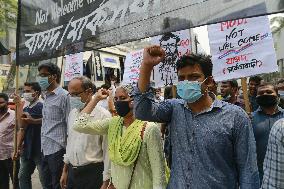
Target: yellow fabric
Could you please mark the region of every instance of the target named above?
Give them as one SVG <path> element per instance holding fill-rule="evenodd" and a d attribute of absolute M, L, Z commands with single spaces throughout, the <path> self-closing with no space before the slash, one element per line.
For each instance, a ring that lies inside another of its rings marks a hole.
<path fill-rule="evenodd" d="M 170 169 L 167 164 L 165 159 L 165 171 L 166 183 L 170 182 L 169 181 L 170 175 Z"/>
<path fill-rule="evenodd" d="M 127 129 L 123 135 L 122 134 L 123 122 L 123 118 L 115 116 L 112 120 L 111 119 L 110 126 L 108 131 L 109 151 L 109 156 L 111 161 L 116 164 L 124 166 L 128 166 L 134 163 L 137 158 L 138 157 L 140 148 L 142 144 L 141 133 L 142 127 L 143 129 L 144 122 L 139 120 L 135 120 Z"/>
<path fill-rule="evenodd" d="M 217 95 L 217 99 L 220 100 L 222 100 L 223 99 L 221 95 Z"/>

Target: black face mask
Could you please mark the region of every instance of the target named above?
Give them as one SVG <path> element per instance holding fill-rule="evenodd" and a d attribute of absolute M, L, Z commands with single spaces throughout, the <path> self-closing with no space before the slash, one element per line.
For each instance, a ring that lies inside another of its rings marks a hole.
<path fill-rule="evenodd" d="M 260 95 L 262 96 L 257 96 L 256 99 L 257 104 L 262 107 L 266 108 L 276 106 L 278 102 L 278 100 L 277 96 L 271 95 Z"/>
<path fill-rule="evenodd" d="M 226 94 L 222 99 L 223 101 L 227 102 L 231 99 L 231 95 L 230 94 Z"/>
<path fill-rule="evenodd" d="M 125 116 L 130 112 L 129 101 L 116 101 L 114 104 L 117 112 L 120 117 L 124 117 Z"/>

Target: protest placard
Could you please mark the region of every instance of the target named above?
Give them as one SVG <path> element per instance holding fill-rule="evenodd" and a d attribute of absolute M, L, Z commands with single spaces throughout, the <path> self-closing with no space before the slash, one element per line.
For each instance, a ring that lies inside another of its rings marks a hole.
<path fill-rule="evenodd" d="M 163 87 L 163 86 L 176 84 L 178 82 L 176 66 L 176 63 L 179 57 L 183 56 L 182 55 L 191 53 L 191 46 L 190 31 L 188 30 L 182 30 L 182 31 L 167 33 L 166 34 L 154 37 L 151 39 L 151 43 L 154 44 L 161 46 L 165 51 L 166 55 L 166 57 L 163 62 L 162 62 L 154 68 L 154 76 L 155 86 L 158 87 Z"/>
<path fill-rule="evenodd" d="M 224 22 L 208 26 L 209 39 L 212 58 L 213 66 L 213 76 L 216 81 L 221 81 L 246 77 L 254 75 L 278 71 L 276 56 L 268 16 L 262 16 L 260 17 L 242 19 Z"/>
<path fill-rule="evenodd" d="M 64 74 L 64 81 L 69 81 L 73 79 L 74 77 L 78 76 L 82 76 L 83 74 L 83 53 L 76 53 L 78 54 L 74 54 L 66 55 L 65 69 Z"/>
<path fill-rule="evenodd" d="M 143 58 L 143 51 L 144 51 L 143 49 L 141 50 L 130 52 L 130 53 L 126 55 L 125 64 L 125 68 L 124 72 L 123 79 L 122 83 L 127 84 L 133 84 L 137 83 L 139 78 L 140 68 Z"/>

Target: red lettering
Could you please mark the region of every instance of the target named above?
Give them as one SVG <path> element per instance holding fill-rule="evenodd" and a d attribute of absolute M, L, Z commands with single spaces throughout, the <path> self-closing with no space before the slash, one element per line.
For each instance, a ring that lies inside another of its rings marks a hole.
<path fill-rule="evenodd" d="M 236 24 L 236 20 L 232 20 L 234 21 L 229 21 L 229 27 L 234 27 Z"/>
<path fill-rule="evenodd" d="M 239 20 L 234 20 L 230 21 L 222 22 L 220 26 L 220 28 L 221 26 L 220 31 L 224 31 L 225 29 L 227 30 L 233 27 L 235 27 L 246 24 L 247 23 L 247 19 L 237 19 Z"/>
<path fill-rule="evenodd" d="M 188 39 L 184 40 L 181 40 L 178 45 L 184 48 L 188 47 L 190 44 L 190 40 Z"/>
<path fill-rule="evenodd" d="M 233 64 L 232 60 L 234 59 L 232 58 L 227 58 L 226 60 L 226 64 Z"/>
<path fill-rule="evenodd" d="M 245 55 L 239 55 L 234 57 L 228 58 L 226 60 L 226 64 L 232 64 L 237 63 L 243 61 L 247 61 L 247 54 Z"/>
<path fill-rule="evenodd" d="M 221 25 L 221 31 L 224 31 L 224 27 L 226 27 L 228 30 L 227 23 L 228 22 L 222 22 Z"/>

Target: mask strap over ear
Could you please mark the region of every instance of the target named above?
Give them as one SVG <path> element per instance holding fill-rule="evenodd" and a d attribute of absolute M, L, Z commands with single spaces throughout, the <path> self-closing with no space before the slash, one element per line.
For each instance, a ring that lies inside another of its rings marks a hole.
<path fill-rule="evenodd" d="M 208 77 L 204 79 L 201 83 L 201 85 L 206 82 L 206 81 L 208 78 Z M 207 93 L 208 91 L 208 86 L 206 84 L 206 88 L 204 92 Z"/>
<path fill-rule="evenodd" d="M 202 84 L 207 81 L 208 78 L 213 79 L 213 76 L 209 76 L 203 80 L 201 84 Z M 208 87 L 205 89 L 205 93 L 206 93 L 210 90 L 207 89 L 209 88 L 207 84 L 206 86 Z"/>
<path fill-rule="evenodd" d="M 50 84 L 50 85 L 55 81 L 57 80 L 55 79 L 53 79 L 51 83 Z M 55 75 L 50 75 L 53 76 Z"/>

